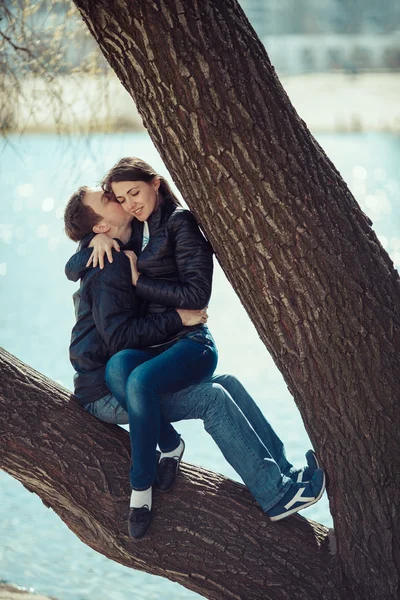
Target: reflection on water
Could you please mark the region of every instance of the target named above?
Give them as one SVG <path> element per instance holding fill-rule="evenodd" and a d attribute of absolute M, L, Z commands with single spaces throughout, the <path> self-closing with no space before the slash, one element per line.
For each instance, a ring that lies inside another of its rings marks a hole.
<path fill-rule="evenodd" d="M 0 345 L 48 376 L 71 389 L 73 373 L 68 360 L 69 336 L 74 320 L 71 297 L 76 285 L 67 281 L 64 275 L 64 263 L 75 250 L 75 244 L 67 239 L 63 231 L 63 211 L 67 197 L 81 184 L 96 185 L 107 168 L 123 155 L 141 156 L 168 178 L 167 173 L 146 134 L 130 135 L 94 136 L 89 142 L 83 138 L 59 138 L 51 136 L 29 136 L 12 138 L 1 154 L 0 174 L 1 192 L 0 217 Z M 127 569 L 106 559 L 81 543 L 51 510 L 46 509 L 35 495 L 29 494 L 18 482 L 0 472 L 1 501 L 0 506 L 0 578 L 67 600 L 127 600 L 134 595 L 135 600 L 188 599 L 198 596 L 168 581 Z M 279 373 L 258 337 L 250 321 L 220 270 L 217 267 L 209 323 L 220 351 L 219 372 L 232 372 L 242 380 L 284 440 L 290 460 L 297 464 L 303 464 L 305 451 L 310 444 L 298 412 Z M 349 184 L 362 208 L 371 218 L 378 236 L 396 264 L 400 267 L 399 200 L 399 184 L 400 139 L 389 135 L 348 134 L 319 136 L 319 141 Z M 182 423 L 179 430 L 188 441 L 185 459 L 237 478 L 198 422 Z M 327 524 L 331 524 L 327 499 L 302 513 Z M 241 332 L 239 345 L 237 331 Z"/>

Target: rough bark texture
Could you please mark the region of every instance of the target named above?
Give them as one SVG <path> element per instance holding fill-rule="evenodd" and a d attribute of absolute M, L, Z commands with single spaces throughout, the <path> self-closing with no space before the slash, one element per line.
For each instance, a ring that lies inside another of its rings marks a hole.
<path fill-rule="evenodd" d="M 398 501 L 400 494 L 399 461 L 400 454 L 398 397 L 400 392 L 399 276 L 341 177 L 294 110 L 276 76 L 263 47 L 235 0 L 104 1 L 74 0 L 113 69 L 135 101 L 144 122 L 169 171 L 212 242 L 221 265 L 254 322 L 259 333 L 284 376 L 300 410 L 311 439 L 320 452 L 330 479 L 329 493 L 339 549 L 338 584 L 355 598 L 399 598 L 400 536 Z"/>
<path fill-rule="evenodd" d="M 156 517 L 147 536 L 139 543 L 128 538 L 126 521 L 130 491 L 128 474 L 130 461 L 129 435 L 124 429 L 102 423 L 81 409 L 67 391 L 0 349 L 0 467 L 22 482 L 27 489 L 39 495 L 45 504 L 55 510 L 68 526 L 82 541 L 109 558 L 130 567 L 168 578 L 211 599 L 291 600 L 328 598 L 332 590 L 325 585 L 332 560 L 328 546 L 328 528 L 296 516 L 280 524 L 272 524 L 255 502 L 245 487 L 222 476 L 185 463 L 174 489 L 168 494 L 155 494 L 154 507 Z"/>

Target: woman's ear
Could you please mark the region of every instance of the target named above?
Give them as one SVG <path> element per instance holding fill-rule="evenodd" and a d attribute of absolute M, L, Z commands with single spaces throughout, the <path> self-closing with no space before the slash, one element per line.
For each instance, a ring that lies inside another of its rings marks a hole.
<path fill-rule="evenodd" d="M 152 181 L 153 186 L 156 191 L 159 189 L 161 183 L 161 179 L 158 177 L 154 177 L 154 179 Z"/>
<path fill-rule="evenodd" d="M 110 225 L 107 224 L 102 221 L 101 222 L 93 226 L 93 232 L 97 234 L 102 233 L 107 233 L 110 229 Z"/>

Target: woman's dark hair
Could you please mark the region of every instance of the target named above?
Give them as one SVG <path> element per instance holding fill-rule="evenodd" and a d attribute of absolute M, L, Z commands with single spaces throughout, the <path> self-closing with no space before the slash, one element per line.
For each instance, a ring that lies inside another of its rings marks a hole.
<path fill-rule="evenodd" d="M 160 192 L 163 198 L 169 197 L 176 206 L 181 206 L 180 202 L 173 192 L 167 181 L 161 176 L 146 162 L 136 157 L 126 157 L 121 159 L 110 169 L 101 182 L 101 186 L 104 192 L 111 195 L 115 198 L 111 186 L 112 182 L 131 181 L 143 181 L 149 183 L 157 176 L 160 180 Z"/>

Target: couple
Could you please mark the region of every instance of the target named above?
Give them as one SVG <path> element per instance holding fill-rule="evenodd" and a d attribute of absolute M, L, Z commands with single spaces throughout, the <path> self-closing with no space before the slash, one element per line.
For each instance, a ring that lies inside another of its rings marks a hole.
<path fill-rule="evenodd" d="M 69 279 L 80 282 L 80 287 L 74 296 L 77 320 L 71 336 L 70 358 L 76 373 L 74 379 L 75 397 L 87 412 L 108 423 L 129 424 L 132 455 L 130 481 L 132 489 L 128 521 L 129 535 L 137 540 L 146 534 L 152 519 L 152 486 L 167 492 L 174 483 L 185 445 L 171 423 L 186 419 L 202 419 L 206 429 L 272 521 L 277 521 L 317 502 L 325 489 L 325 477 L 313 452 L 306 452 L 307 466 L 297 470 L 287 461 L 282 443 L 255 403 L 237 379 L 228 375 L 213 375 L 217 361 L 217 349 L 206 324 L 213 272 L 212 249 L 200 231 L 190 211 L 183 209 L 166 181 L 145 162 L 136 158 L 123 158 L 109 171 L 101 183 L 101 190 L 82 187 L 69 198 L 64 217 L 67 236 L 80 243 L 78 251 L 67 263 L 66 272 Z"/>

